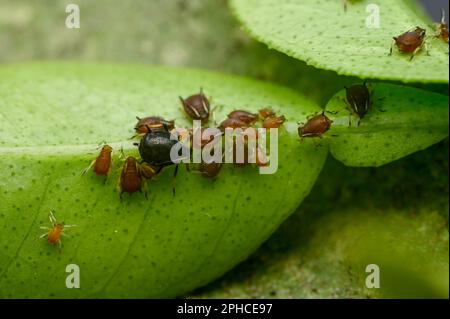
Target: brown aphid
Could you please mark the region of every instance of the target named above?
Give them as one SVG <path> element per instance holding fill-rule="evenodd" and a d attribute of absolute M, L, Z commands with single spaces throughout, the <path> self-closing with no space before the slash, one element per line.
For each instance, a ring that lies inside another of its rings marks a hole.
<path fill-rule="evenodd" d="M 139 164 L 135 158 L 131 156 L 127 157 L 123 166 L 119 181 L 120 191 L 120 195 L 121 199 L 124 192 L 131 194 L 138 192 L 142 192 L 142 187 L 143 181 L 141 168 Z M 147 192 L 145 192 L 145 196 L 147 199 Z"/>
<path fill-rule="evenodd" d="M 272 109 L 268 108 L 263 108 L 258 111 L 259 115 L 259 117 L 263 120 L 269 117 L 275 116 L 276 114 Z"/>
<path fill-rule="evenodd" d="M 187 115 L 192 119 L 196 120 L 200 120 L 204 123 L 208 122 L 210 113 L 210 103 L 208 99 L 204 94 L 201 88 L 199 94 L 192 95 L 185 99 L 180 96 L 179 98 Z"/>
<path fill-rule="evenodd" d="M 112 147 L 108 145 L 104 145 L 101 149 L 99 154 L 83 172 L 83 176 L 92 166 L 96 175 L 101 176 L 107 176 L 109 172 L 111 166 L 112 154 L 113 148 Z"/>
<path fill-rule="evenodd" d="M 256 166 L 260 167 L 264 167 L 269 165 L 269 162 L 267 156 L 260 146 L 257 146 L 256 153 Z"/>
<path fill-rule="evenodd" d="M 241 110 L 235 110 L 228 114 L 228 118 L 231 119 L 236 119 L 248 125 L 251 125 L 255 123 L 258 119 L 258 114 L 255 114 L 247 111 Z"/>
<path fill-rule="evenodd" d="M 436 33 L 437 33 L 436 37 L 440 38 L 444 41 L 448 43 L 449 43 L 449 32 L 448 25 L 445 20 L 445 12 L 442 8 L 441 13 L 441 22 L 436 24 Z"/>
<path fill-rule="evenodd" d="M 210 178 L 215 178 L 219 174 L 222 167 L 222 163 L 214 163 L 216 162 L 208 163 L 203 162 L 200 164 L 199 171 L 203 177 Z"/>
<path fill-rule="evenodd" d="M 273 115 L 275 116 L 270 116 L 264 119 L 262 126 L 267 129 L 274 128 L 278 128 L 284 123 L 286 119 L 283 115 L 281 116 L 277 116 Z"/>
<path fill-rule="evenodd" d="M 189 129 L 188 131 L 190 136 L 190 141 L 193 148 L 200 149 L 214 140 L 215 137 L 223 135 L 223 133 L 217 132 L 220 134 L 215 135 L 211 135 L 208 140 L 208 138 L 203 138 L 204 131 L 208 128 L 199 128 L 194 131 L 193 129 Z M 201 138 L 195 138 L 194 140 L 194 134 L 199 134 Z"/>
<path fill-rule="evenodd" d="M 248 127 L 247 123 L 244 122 L 239 119 L 235 118 L 228 118 L 226 119 L 220 123 L 219 127 L 223 132 L 226 128 L 230 128 L 234 129 L 239 128 L 244 128 Z"/>
<path fill-rule="evenodd" d="M 300 138 L 309 137 L 319 137 L 330 129 L 332 122 L 323 112 L 320 114 L 312 117 L 308 119 L 307 123 L 302 126 L 298 127 L 298 133 Z"/>
<path fill-rule="evenodd" d="M 42 234 L 39 238 L 43 238 L 47 237 L 47 241 L 49 245 L 54 245 L 58 244 L 58 245 L 61 249 L 61 236 L 69 236 L 64 232 L 66 228 L 74 227 L 76 225 L 66 225 L 62 222 L 58 222 L 55 217 L 53 211 L 50 211 L 49 215 L 49 219 L 51 224 L 51 227 L 40 226 L 41 229 L 46 230 L 46 233 Z"/>
<path fill-rule="evenodd" d="M 414 28 L 416 29 L 412 29 L 404 33 L 397 37 L 393 37 L 394 40 L 391 46 L 389 55 L 391 55 L 393 50 L 393 45 L 395 44 L 400 52 L 412 54 L 410 60 L 412 60 L 419 50 L 420 51 L 424 46 L 428 56 L 429 55 L 425 40 L 426 30 L 419 27 Z"/>
<path fill-rule="evenodd" d="M 352 111 L 357 114 L 360 119 L 364 117 L 372 106 L 371 94 L 367 86 L 365 81 L 363 84 L 357 84 L 347 87 L 348 86 L 343 87 L 346 89 L 346 99 Z"/>
<path fill-rule="evenodd" d="M 138 135 L 143 134 L 149 132 L 149 129 L 165 129 L 169 131 L 170 131 L 175 128 L 174 122 L 173 120 L 169 121 L 166 120 L 161 117 L 157 116 L 152 116 L 143 118 L 135 117 L 138 121 L 135 127 L 135 130 Z"/>

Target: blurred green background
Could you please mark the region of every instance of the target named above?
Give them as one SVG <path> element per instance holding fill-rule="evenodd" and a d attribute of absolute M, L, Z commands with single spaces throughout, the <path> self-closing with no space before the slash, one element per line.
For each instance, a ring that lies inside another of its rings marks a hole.
<path fill-rule="evenodd" d="M 337 297 L 365 298 L 378 297 L 448 297 L 448 140 L 428 149 L 380 168 L 347 168 L 329 156 L 321 176 L 305 202 L 253 256 L 220 279 L 186 297 L 288 298 Z M 315 69 L 275 51 L 253 40 L 243 32 L 228 10 L 225 0 L 154 0 L 150 1 L 88 0 L 70 1 L 48 0 L 0 0 L 0 63 L 13 63 L 34 60 L 80 60 L 105 62 L 164 64 L 174 66 L 190 66 L 239 74 L 288 86 L 309 97 L 323 106 L 330 97 L 345 85 L 359 81 L 354 78 L 340 76 L 333 72 Z M 369 263 L 378 263 L 381 269 L 382 289 L 366 289 L 364 285 L 365 265 Z M 70 3 L 79 4 L 81 12 L 81 29 L 67 29 L 65 25 L 65 6 Z M 432 85 L 423 88 L 448 94 L 448 85 Z M 433 1 L 436 7 L 430 9 L 434 16 L 437 9 L 448 1 Z"/>

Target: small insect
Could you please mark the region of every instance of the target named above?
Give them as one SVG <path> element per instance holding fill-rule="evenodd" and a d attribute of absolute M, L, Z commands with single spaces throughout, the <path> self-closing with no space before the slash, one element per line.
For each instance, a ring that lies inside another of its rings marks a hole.
<path fill-rule="evenodd" d="M 203 162 L 200 164 L 199 171 L 203 177 L 210 178 L 214 178 L 218 176 L 222 167 L 222 163 L 214 163 L 216 162 L 208 163 Z"/>
<path fill-rule="evenodd" d="M 286 119 L 282 114 L 282 116 L 278 116 L 274 115 L 272 116 L 266 117 L 263 122 L 262 126 L 267 129 L 272 128 L 278 128 L 284 123 Z"/>
<path fill-rule="evenodd" d="M 166 129 L 170 131 L 175 128 L 174 122 L 173 120 L 169 121 L 166 120 L 161 117 L 155 116 L 152 116 L 143 118 L 135 117 L 138 121 L 135 127 L 135 132 L 136 130 L 137 135 L 142 135 L 148 132 L 148 128 L 158 129 Z"/>
<path fill-rule="evenodd" d="M 66 227 L 67 228 L 74 227 L 77 225 L 66 225 L 62 222 L 58 222 L 55 217 L 53 211 L 49 211 L 49 219 L 52 226 L 50 227 L 40 226 L 40 229 L 46 230 L 47 232 L 41 235 L 40 238 L 44 238 L 47 237 L 47 242 L 51 245 L 55 245 L 57 244 L 60 249 L 62 245 L 61 240 L 61 236 L 64 236 L 69 237 L 65 232 Z"/>
<path fill-rule="evenodd" d="M 143 180 L 143 176 L 142 171 L 140 165 L 134 157 L 130 156 L 127 157 L 123 166 L 119 181 L 120 191 L 120 197 L 122 200 L 122 194 L 126 192 L 127 193 L 132 194 L 136 192 L 142 192 Z M 147 191 L 145 188 L 145 196 L 147 199 Z"/>
<path fill-rule="evenodd" d="M 148 128 L 148 132 L 144 136 L 139 143 L 134 143 L 138 147 L 141 158 L 146 163 L 157 169 L 158 174 L 165 166 L 175 165 L 174 175 L 174 181 L 178 171 L 178 163 L 173 162 L 171 158 L 171 150 L 179 141 L 171 139 L 171 134 L 166 130 L 154 129 Z M 183 144 L 180 144 L 181 149 L 185 147 Z M 183 154 L 189 153 L 189 149 L 186 153 L 181 150 Z M 173 192 L 175 196 L 175 187 L 173 187 Z M 180 157 L 180 161 L 184 159 Z"/>
<path fill-rule="evenodd" d="M 105 144 L 101 149 L 99 154 L 83 172 L 82 175 L 85 175 L 87 171 L 93 167 L 93 171 L 94 171 L 96 175 L 108 177 L 106 176 L 108 175 L 111 165 L 113 148 L 110 146 Z"/>
<path fill-rule="evenodd" d="M 445 20 L 445 12 L 442 8 L 441 13 L 441 22 L 436 24 L 436 37 L 440 38 L 444 41 L 448 43 L 449 41 L 449 31 L 448 26 Z"/>
<path fill-rule="evenodd" d="M 426 51 L 427 55 L 429 55 L 428 49 L 425 40 L 426 30 L 421 28 L 417 26 L 417 27 L 406 32 L 397 37 L 393 37 L 393 42 L 391 46 L 389 55 L 392 55 L 393 47 L 395 44 L 399 51 L 403 53 L 407 53 L 411 54 L 410 62 L 418 52 L 424 47 Z"/>
<path fill-rule="evenodd" d="M 300 138 L 311 137 L 319 137 L 330 129 L 332 122 L 323 112 L 320 114 L 312 117 L 308 119 L 307 123 L 302 126 L 299 126 L 298 131 Z"/>
<path fill-rule="evenodd" d="M 228 118 L 226 119 L 220 123 L 219 128 L 219 129 L 223 131 L 227 128 L 231 128 L 233 129 L 240 128 L 244 128 L 248 126 L 247 123 L 244 122 L 239 119 L 235 118 Z"/>
<path fill-rule="evenodd" d="M 372 106 L 373 103 L 371 98 L 372 94 L 367 87 L 366 82 L 363 82 L 363 84 L 356 84 L 349 87 L 345 86 L 346 92 L 346 100 L 352 111 L 358 115 L 361 120 L 364 117 Z"/>
<path fill-rule="evenodd" d="M 183 106 L 184 110 L 189 117 L 195 120 L 200 120 L 204 123 L 208 122 L 210 114 L 210 103 L 208 99 L 204 94 L 201 87 L 200 93 L 193 95 L 189 96 L 188 98 L 184 99 L 180 96 L 179 98 Z"/>
<path fill-rule="evenodd" d="M 258 144 L 256 152 L 256 166 L 261 167 L 268 166 L 269 164 L 269 162 L 267 156 L 260 146 Z"/>
<path fill-rule="evenodd" d="M 269 117 L 276 116 L 276 114 L 272 109 L 268 108 L 263 108 L 258 111 L 260 118 L 263 120 Z"/>
<path fill-rule="evenodd" d="M 228 118 L 231 119 L 236 119 L 248 125 L 251 125 L 255 123 L 258 119 L 258 114 L 254 114 L 250 112 L 242 110 L 235 110 L 228 114 Z"/>
<path fill-rule="evenodd" d="M 206 132 L 204 131 L 211 128 L 197 128 L 195 129 L 189 129 L 188 132 L 192 148 L 200 149 L 202 148 L 207 144 L 213 141 L 215 137 L 217 137 L 223 135 L 222 131 L 217 133 L 219 134 L 214 135 L 210 135 L 209 138 L 203 137 L 203 134 Z M 200 136 L 195 136 L 198 134 Z"/>

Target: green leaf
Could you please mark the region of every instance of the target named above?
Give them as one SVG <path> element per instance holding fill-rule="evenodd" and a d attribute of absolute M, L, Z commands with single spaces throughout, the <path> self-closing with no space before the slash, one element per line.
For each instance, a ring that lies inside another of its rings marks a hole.
<path fill-rule="evenodd" d="M 233 10 L 246 29 L 253 37 L 269 46 L 318 68 L 333 70 L 340 74 L 357 76 L 363 78 L 373 78 L 425 83 L 429 82 L 448 83 L 449 75 L 448 45 L 440 39 L 433 37 L 434 31 L 427 21 L 414 13 L 410 6 L 401 1 L 380 0 L 376 2 L 380 11 L 380 28 L 366 28 L 366 18 L 371 14 L 365 11 L 369 1 L 348 1 L 348 11 L 344 11 L 343 2 L 334 0 L 305 0 L 301 1 L 281 0 L 230 0 Z M 400 54 L 395 49 L 392 57 L 388 55 L 393 38 L 418 25 L 427 29 L 427 41 L 431 57 L 426 55 L 423 49 L 411 62 L 408 55 Z"/>
<path fill-rule="evenodd" d="M 327 149 L 298 141 L 295 122 L 320 109 L 315 104 L 286 89 L 242 78 L 193 70 L 181 70 L 159 67 L 56 63 L 40 63 L 4 66 L 0 69 L 0 175 L 0 297 L 174 297 L 206 283 L 221 275 L 255 250 L 300 203 L 310 190 L 325 161 Z M 172 168 L 164 169 L 157 179 L 149 182 L 150 195 L 148 202 L 141 193 L 126 197 L 120 202 L 116 187 L 120 166 L 116 151 L 114 158 L 115 165 L 105 184 L 92 173 L 82 177 L 81 172 L 96 155 L 95 146 L 105 140 L 117 150 L 122 146 L 127 154 L 137 153 L 129 138 L 132 134 L 136 116 L 157 115 L 176 120 L 177 126 L 191 126 L 180 109 L 178 95 L 186 96 L 199 90 L 201 85 L 216 105 L 223 105 L 214 115 L 220 122 L 230 110 L 240 108 L 255 111 L 265 105 L 281 111 L 289 119 L 279 135 L 279 169 L 275 175 L 260 175 L 255 167 L 238 168 L 227 165 L 215 181 L 208 180 L 181 167 L 177 179 L 177 195 L 172 197 Z M 68 230 L 72 238 L 63 238 L 62 252 L 37 237 L 43 232 L 38 226 L 48 226 L 48 212 L 53 209 L 58 220 L 78 225 Z M 79 264 L 81 275 L 81 289 L 67 289 L 65 285 L 67 264 Z"/>
<path fill-rule="evenodd" d="M 358 123 L 359 118 L 350 110 L 345 95 L 345 90 L 338 92 L 329 102 L 325 109 L 330 113 L 336 113 L 328 116 L 334 121 L 327 138 L 333 156 L 348 166 L 380 166 L 425 148 L 440 141 L 448 136 L 448 97 L 419 89 L 383 83 L 374 83 L 368 86 L 372 94 L 373 106 L 362 120 Z"/>

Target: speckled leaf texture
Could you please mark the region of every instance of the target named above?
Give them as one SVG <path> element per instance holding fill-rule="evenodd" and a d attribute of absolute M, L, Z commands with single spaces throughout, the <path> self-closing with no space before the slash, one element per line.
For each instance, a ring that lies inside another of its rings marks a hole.
<path fill-rule="evenodd" d="M 247 31 L 258 40 L 275 49 L 318 68 L 332 70 L 339 74 L 357 76 L 361 78 L 370 78 L 396 80 L 404 82 L 437 83 L 448 83 L 449 73 L 448 44 L 433 36 L 435 32 L 430 22 L 425 20 L 413 12 L 410 6 L 403 1 L 379 0 L 375 2 L 363 1 L 348 1 L 348 10 L 344 10 L 343 1 L 337 0 L 230 0 L 232 9 Z M 426 56 L 424 49 L 410 62 L 408 54 L 402 54 L 395 50 L 393 56 L 388 55 L 393 38 L 416 26 L 427 29 L 426 43 L 428 43 L 430 56 Z M 366 28 L 366 20 L 372 12 L 366 10 L 369 3 L 378 5 L 380 15 L 380 28 Z"/>
<path fill-rule="evenodd" d="M 136 66 L 123 66 L 57 63 L 1 66 L 0 70 L 0 179 L 0 297 L 39 297 L 48 298 L 95 297 L 112 298 L 176 297 L 211 281 L 247 257 L 295 210 L 310 190 L 323 165 L 327 152 L 327 148 L 299 142 L 296 130 L 296 120 L 304 120 L 308 114 L 319 111 L 319 107 L 289 90 L 242 78 L 191 70 Z M 116 187 L 120 166 L 116 151 L 113 170 L 105 184 L 92 173 L 82 177 L 81 172 L 96 155 L 95 146 L 105 140 L 118 150 L 122 145 L 126 154 L 138 153 L 129 138 L 132 134 L 136 116 L 157 115 L 176 120 L 177 126 L 190 126 L 180 109 L 178 95 L 186 96 L 197 92 L 201 86 L 219 108 L 215 115 L 219 122 L 233 109 L 241 107 L 254 112 L 263 105 L 282 110 L 288 121 L 280 133 L 279 146 L 279 169 L 275 175 L 260 175 L 255 167 L 239 168 L 227 165 L 215 181 L 206 179 L 181 167 L 176 182 L 176 198 L 172 194 L 172 168 L 167 168 L 154 180 L 149 183 L 149 201 L 139 192 L 120 201 Z M 67 231 L 71 238 L 63 238 L 62 252 L 39 237 L 43 231 L 38 226 L 48 226 L 48 211 L 54 209 L 57 219 L 77 226 Z M 78 264 L 81 272 L 81 289 L 66 289 L 66 264 Z"/>
<path fill-rule="evenodd" d="M 327 114 L 333 121 L 332 127 L 327 135 L 331 153 L 334 157 L 349 166 L 380 166 L 428 147 L 442 140 L 448 136 L 449 115 L 448 100 L 447 96 L 405 86 L 382 83 L 375 83 L 367 85 L 372 95 L 372 105 L 367 114 L 360 120 L 350 108 L 346 98 L 345 90 L 338 92 L 329 102 L 326 107 Z"/>

